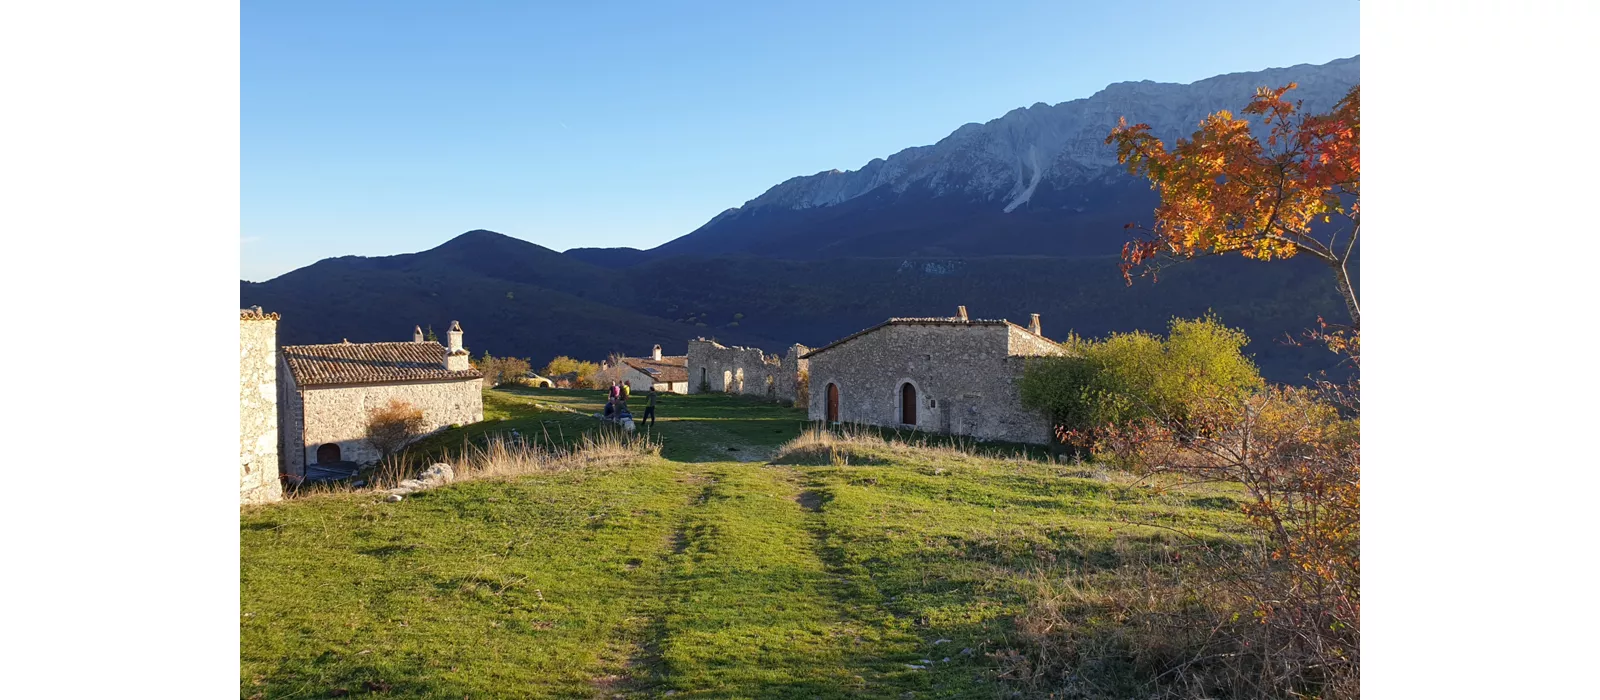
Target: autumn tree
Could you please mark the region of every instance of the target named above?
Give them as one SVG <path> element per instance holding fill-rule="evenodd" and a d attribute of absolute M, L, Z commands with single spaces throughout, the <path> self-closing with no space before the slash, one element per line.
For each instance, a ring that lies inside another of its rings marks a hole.
<path fill-rule="evenodd" d="M 598 364 L 591 362 L 577 360 L 564 355 L 553 358 L 543 369 L 541 374 L 553 380 L 558 376 L 569 373 L 575 373 L 577 378 L 577 388 L 595 388 L 595 376 L 600 368 Z"/>
<path fill-rule="evenodd" d="M 426 423 L 422 411 L 409 403 L 398 399 L 392 399 L 385 405 L 370 411 L 366 428 L 366 441 L 379 452 L 381 457 L 386 460 L 423 433 Z"/>
<path fill-rule="evenodd" d="M 1147 177 L 1161 197 L 1151 228 L 1134 226 L 1141 234 L 1123 247 L 1123 274 L 1131 284 L 1131 269 L 1142 267 L 1150 273 L 1159 260 L 1233 253 L 1263 261 L 1309 255 L 1331 267 L 1337 289 L 1347 307 L 1353 329 L 1359 331 L 1359 301 L 1347 267 L 1358 239 L 1360 219 L 1359 85 L 1352 88 L 1328 114 L 1305 114 L 1300 101 L 1288 102 L 1283 95 L 1298 86 L 1292 83 L 1278 89 L 1260 88 L 1243 112 L 1270 127 L 1264 144 L 1251 132 L 1250 121 L 1223 110 L 1207 117 L 1190 139 L 1179 139 L 1170 151 L 1143 122 L 1129 127 L 1123 118 L 1105 141 L 1116 146 L 1118 159 L 1133 174 Z"/>
<path fill-rule="evenodd" d="M 479 370 L 483 373 L 485 385 L 491 387 L 509 383 L 515 383 L 525 379 L 530 370 L 530 365 L 528 361 L 520 358 L 508 357 L 494 357 L 486 352 L 481 360 L 475 363 Z"/>

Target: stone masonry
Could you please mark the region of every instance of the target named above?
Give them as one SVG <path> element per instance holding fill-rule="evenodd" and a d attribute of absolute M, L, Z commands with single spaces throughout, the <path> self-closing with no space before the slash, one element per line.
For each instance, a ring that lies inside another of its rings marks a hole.
<path fill-rule="evenodd" d="M 808 363 L 801 357 L 809 349 L 799 344 L 791 346 L 783 357 L 767 354 L 758 348 L 728 347 L 711 340 L 700 338 L 689 341 L 687 355 L 688 393 L 702 393 L 702 387 L 711 392 L 761 396 L 776 400 L 791 401 L 795 399 L 799 373 L 806 369 Z"/>
<path fill-rule="evenodd" d="M 365 439 L 367 419 L 371 412 L 397 399 L 422 410 L 426 433 L 455 424 L 468 424 L 482 421 L 482 375 L 469 365 L 459 324 L 453 324 L 447 334 L 449 347 L 422 339 L 420 331 L 415 331 L 411 342 L 349 343 L 282 347 L 279 364 L 282 447 L 285 473 L 305 477 L 307 466 L 325 463 L 373 463 L 381 456 Z"/>
<path fill-rule="evenodd" d="M 240 504 L 255 504 L 281 500 L 282 494 L 278 445 L 277 360 L 276 330 L 278 314 L 263 313 L 259 306 L 241 311 L 240 318 Z"/>
<path fill-rule="evenodd" d="M 809 417 L 813 420 L 828 420 L 830 384 L 837 393 L 837 421 L 968 436 L 982 439 L 1047 445 L 1053 437 L 1047 417 L 1022 407 L 1017 383 L 1028 357 L 1062 354 L 1065 349 L 1040 334 L 1036 314 L 1028 329 L 1004 320 L 967 320 L 964 307 L 955 318 L 895 318 L 804 355 L 809 362 Z M 907 421 L 906 402 L 915 404 Z"/>

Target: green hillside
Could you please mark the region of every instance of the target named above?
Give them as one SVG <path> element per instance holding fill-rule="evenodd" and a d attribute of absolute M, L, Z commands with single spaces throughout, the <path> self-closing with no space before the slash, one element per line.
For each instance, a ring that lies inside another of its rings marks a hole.
<path fill-rule="evenodd" d="M 1043 581 L 1075 589 L 1139 590 L 1131 575 L 1172 559 L 1174 527 L 1211 541 L 1240 537 L 1243 522 L 1226 486 L 1151 488 L 1122 473 L 1048 461 L 1015 448 L 960 449 L 856 439 L 802 439 L 803 413 L 737 396 L 663 396 L 655 432 L 660 451 L 563 471 L 458 483 L 387 504 L 372 492 L 315 495 L 241 511 L 241 697 L 468 697 L 944 698 L 1049 697 L 1066 681 L 1019 672 L 1036 632 L 1025 620 Z M 496 433 L 566 443 L 595 423 L 585 415 L 601 406 L 600 391 L 486 391 L 486 421 L 434 437 L 418 449 L 435 456 Z M 1105 666 L 1081 681 L 1106 697 L 1124 696 L 1147 682 L 1145 660 Z M 1116 627 L 1116 606 L 1084 593 L 1078 620 L 1087 639 Z"/>

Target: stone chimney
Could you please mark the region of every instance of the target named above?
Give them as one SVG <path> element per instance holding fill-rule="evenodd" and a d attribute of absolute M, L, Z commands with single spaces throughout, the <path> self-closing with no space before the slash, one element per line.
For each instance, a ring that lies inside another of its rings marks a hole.
<path fill-rule="evenodd" d="M 958 306 L 958 310 L 957 314 L 956 319 L 960 321 L 968 321 L 968 315 L 966 307 L 964 306 Z"/>
<path fill-rule="evenodd" d="M 1038 335 L 1042 335 L 1040 323 L 1040 315 L 1036 313 L 1033 313 L 1028 327 L 1029 331 Z"/>
<path fill-rule="evenodd" d="M 663 356 L 661 347 L 658 343 L 653 347 L 652 354 L 652 360 L 658 362 L 662 361 Z"/>
<path fill-rule="evenodd" d="M 412 342 L 416 343 L 420 343 L 424 342 L 424 335 L 420 325 L 415 327 L 414 332 L 413 340 Z"/>
<path fill-rule="evenodd" d="M 462 344 L 463 331 L 458 321 L 453 321 L 447 333 L 448 343 L 446 347 L 445 360 L 446 369 L 450 371 L 465 371 L 470 369 L 469 357 Z"/>

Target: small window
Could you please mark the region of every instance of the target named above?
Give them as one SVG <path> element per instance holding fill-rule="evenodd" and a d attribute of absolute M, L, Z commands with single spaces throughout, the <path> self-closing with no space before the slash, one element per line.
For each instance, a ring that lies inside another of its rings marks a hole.
<path fill-rule="evenodd" d="M 928 400 L 928 408 L 936 408 L 937 406 L 936 400 L 930 397 Z"/>
<path fill-rule="evenodd" d="M 341 451 L 339 445 L 335 443 L 329 443 L 318 446 L 316 454 L 318 464 L 329 464 L 336 463 L 341 461 Z"/>

